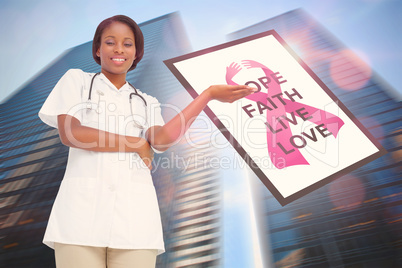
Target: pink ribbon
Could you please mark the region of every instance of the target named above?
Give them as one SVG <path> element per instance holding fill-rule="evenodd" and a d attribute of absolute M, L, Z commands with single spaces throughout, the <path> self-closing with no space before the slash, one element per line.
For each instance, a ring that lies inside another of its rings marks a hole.
<path fill-rule="evenodd" d="M 320 109 L 294 101 L 283 98 L 282 97 L 283 103 L 278 101 L 274 105 L 272 102 L 268 103 L 268 98 L 283 94 L 280 85 L 273 79 L 270 80 L 268 93 L 259 92 L 246 96 L 247 99 L 257 102 L 261 102 L 267 106 L 271 106 L 275 105 L 277 108 L 267 111 L 267 123 L 275 128 L 278 123 L 277 118 L 281 118 L 288 113 L 292 113 L 296 116 L 301 117 L 295 111 L 302 108 L 307 112 L 309 117 L 307 120 L 318 125 L 322 124 L 336 137 L 340 129 L 344 123 L 340 118 L 330 113 Z M 267 143 L 269 156 L 276 168 L 280 169 L 288 166 L 299 165 L 310 165 L 298 149 L 291 145 L 290 140 L 292 133 L 287 120 L 281 120 L 286 127 L 282 127 L 282 129 L 276 133 L 267 127 Z M 226 80 L 228 85 L 237 85 L 232 79 L 241 69 L 240 65 L 233 63 L 227 67 Z M 275 73 L 262 64 L 251 60 L 244 60 L 243 65 L 247 68 L 261 68 L 264 72 L 269 79 Z M 279 146 L 286 148 L 291 148 L 295 150 L 287 154 Z M 280 163 L 276 161 L 275 157 L 279 160 L 281 156 L 285 161 L 285 163 Z"/>

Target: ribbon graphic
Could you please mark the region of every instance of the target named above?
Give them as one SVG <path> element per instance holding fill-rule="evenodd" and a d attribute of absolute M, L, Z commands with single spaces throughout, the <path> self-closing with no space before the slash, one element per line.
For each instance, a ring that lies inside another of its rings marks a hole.
<path fill-rule="evenodd" d="M 283 98 L 280 99 L 280 102 L 274 103 L 272 101 L 273 96 L 277 98 L 283 94 L 279 83 L 272 78 L 268 88 L 268 93 L 258 92 L 246 96 L 246 98 L 255 102 L 259 102 L 268 107 L 271 105 L 275 109 L 269 109 L 266 114 L 267 136 L 267 144 L 269 156 L 275 167 L 279 169 L 290 166 L 297 165 L 310 165 L 300 152 L 299 149 L 291 145 L 290 140 L 293 134 L 290 128 L 288 120 L 281 120 L 282 127 L 276 132 L 272 127 L 278 125 L 278 119 L 284 118 L 287 113 L 292 113 L 294 121 L 296 116 L 301 117 L 297 110 L 302 109 L 308 113 L 309 117 L 304 119 L 319 125 L 324 124 L 327 129 L 336 137 L 340 129 L 345 123 L 335 115 L 320 109 L 291 100 Z M 241 62 L 247 69 L 256 68 L 261 68 L 265 74 L 267 78 L 273 77 L 275 73 L 262 64 L 251 60 L 245 60 Z M 243 68 L 238 64 L 233 62 L 226 69 L 226 81 L 228 85 L 238 85 L 231 79 Z M 279 160 L 281 156 L 285 161 L 284 165 L 274 161 L 276 156 Z M 291 153 L 285 152 L 284 148 L 293 148 Z"/>

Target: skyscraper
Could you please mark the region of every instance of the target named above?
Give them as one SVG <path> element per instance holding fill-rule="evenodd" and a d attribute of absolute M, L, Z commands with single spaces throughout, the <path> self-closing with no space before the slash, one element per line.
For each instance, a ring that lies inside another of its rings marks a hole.
<path fill-rule="evenodd" d="M 388 150 L 388 154 L 321 188 L 294 202 L 283 207 L 277 202 L 255 175 L 250 172 L 249 177 L 253 184 L 253 193 L 260 225 L 260 235 L 263 239 L 263 247 L 272 252 L 272 256 L 263 250 L 263 256 L 270 256 L 265 262 L 267 267 L 274 264 L 278 267 L 397 267 L 401 265 L 400 238 L 401 225 L 400 218 L 400 205 L 401 195 L 400 188 L 401 168 L 400 148 L 401 132 L 401 104 L 395 97 L 395 92 L 362 60 L 346 47 L 303 10 L 294 10 L 235 32 L 230 35 L 231 40 L 274 29 L 298 55 L 319 77 L 379 141 Z"/>

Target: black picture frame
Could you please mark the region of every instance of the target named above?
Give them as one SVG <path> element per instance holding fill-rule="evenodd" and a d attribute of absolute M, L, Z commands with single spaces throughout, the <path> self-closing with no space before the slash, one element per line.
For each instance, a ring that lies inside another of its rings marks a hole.
<path fill-rule="evenodd" d="M 216 51 L 247 42 L 271 35 L 282 45 L 326 93 L 366 136 L 377 148 L 377 152 L 329 176 L 324 178 L 317 182 L 285 198 L 278 190 L 264 173 L 247 153 L 240 144 L 214 113 L 207 105 L 203 110 L 239 154 L 282 206 L 284 206 L 321 187 L 338 178 L 343 176 L 360 167 L 388 153 L 379 142 L 374 137 L 337 97 L 307 65 L 289 46 L 279 35 L 275 30 L 270 30 L 253 35 L 228 42 L 215 46 L 163 61 L 167 67 L 173 74 L 193 98 L 197 98 L 198 94 L 190 84 L 174 65 L 175 63 Z"/>

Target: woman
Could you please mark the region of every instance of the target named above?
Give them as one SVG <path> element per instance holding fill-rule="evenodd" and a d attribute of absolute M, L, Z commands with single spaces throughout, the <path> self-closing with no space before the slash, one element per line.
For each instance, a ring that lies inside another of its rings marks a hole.
<path fill-rule="evenodd" d="M 141 30 L 133 20 L 125 16 L 119 15 L 103 20 L 97 28 L 93 41 L 93 56 L 96 62 L 101 65 L 101 74 L 86 73 L 76 69 L 69 70 L 59 81 L 47 99 L 39 113 L 40 118 L 49 125 L 58 128 L 61 142 L 70 148 L 66 172 L 52 210 L 43 242 L 55 250 L 56 264 L 58 268 L 69 267 L 125 267 L 154 267 L 157 255 L 164 252 L 162 229 L 157 199 L 150 172 L 154 151 L 161 152 L 179 140 L 208 102 L 212 100 L 232 102 L 257 90 L 246 86 L 215 85 L 208 88 L 173 119 L 164 124 L 161 114 L 159 102 L 154 98 L 144 93 L 132 94 L 137 90 L 126 81 L 127 72 L 134 69 L 143 56 L 144 42 Z M 148 123 L 144 126 L 138 123 L 132 114 L 142 114 Z"/>

